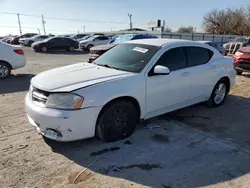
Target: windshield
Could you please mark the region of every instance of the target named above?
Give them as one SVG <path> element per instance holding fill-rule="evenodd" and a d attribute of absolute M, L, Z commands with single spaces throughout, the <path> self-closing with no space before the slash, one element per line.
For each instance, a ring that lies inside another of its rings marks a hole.
<path fill-rule="evenodd" d="M 237 42 L 247 42 L 247 39 L 245 38 L 235 38 L 234 41 Z"/>
<path fill-rule="evenodd" d="M 146 65 L 153 56 L 160 48 L 161 47 L 156 46 L 140 44 L 125 43 L 123 44 L 117 45 L 117 46 L 106 52 L 97 59 L 96 59 L 94 63 L 98 65 L 103 66 L 109 67 L 125 71 L 132 72 L 141 72 Z"/>
<path fill-rule="evenodd" d="M 133 35 L 121 35 L 119 36 L 112 40 L 114 41 L 110 42 L 112 44 L 119 44 L 130 40 L 135 36 Z"/>

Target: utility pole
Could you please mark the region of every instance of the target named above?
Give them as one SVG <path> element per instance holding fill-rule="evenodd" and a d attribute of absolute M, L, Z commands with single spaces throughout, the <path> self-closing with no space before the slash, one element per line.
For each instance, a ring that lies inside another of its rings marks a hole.
<path fill-rule="evenodd" d="M 44 20 L 44 16 L 42 14 L 42 23 L 43 25 L 44 35 L 46 35 L 45 25 L 46 21 Z"/>
<path fill-rule="evenodd" d="M 19 27 L 20 35 L 22 35 L 22 31 L 21 26 L 19 14 L 17 14 L 18 21 Z"/>
<path fill-rule="evenodd" d="M 83 26 L 83 31 L 85 34 L 85 26 Z"/>
<path fill-rule="evenodd" d="M 128 14 L 129 20 L 130 21 L 129 26 L 132 31 L 133 24 L 132 26 L 132 14 Z"/>

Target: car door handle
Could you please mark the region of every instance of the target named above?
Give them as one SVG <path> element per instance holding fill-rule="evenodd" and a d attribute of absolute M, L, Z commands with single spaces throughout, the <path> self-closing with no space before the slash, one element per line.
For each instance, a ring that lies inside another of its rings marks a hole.
<path fill-rule="evenodd" d="M 191 74 L 189 72 L 185 72 L 180 75 L 182 76 L 189 76 Z"/>
<path fill-rule="evenodd" d="M 211 69 L 216 69 L 216 66 L 211 66 Z"/>

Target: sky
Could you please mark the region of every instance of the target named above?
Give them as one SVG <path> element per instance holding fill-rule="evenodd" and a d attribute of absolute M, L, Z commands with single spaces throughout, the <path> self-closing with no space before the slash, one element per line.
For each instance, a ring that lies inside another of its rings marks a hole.
<path fill-rule="evenodd" d="M 0 36 L 8 34 L 19 34 L 17 15 L 19 12 L 22 31 L 22 33 L 29 32 L 41 32 L 43 35 L 42 14 L 44 15 L 46 33 L 58 34 L 83 32 L 85 27 L 85 32 L 97 32 L 112 31 L 129 28 L 129 19 L 128 14 L 132 14 L 132 18 L 133 26 L 145 29 L 148 29 L 147 24 L 149 20 L 155 20 L 160 19 L 166 21 L 166 25 L 176 31 L 181 26 L 191 26 L 195 27 L 197 31 L 203 31 L 202 23 L 204 15 L 210 11 L 216 9 L 247 7 L 250 3 L 250 0 L 0 0 Z M 66 20 L 59 20 L 61 19 L 68 19 Z"/>

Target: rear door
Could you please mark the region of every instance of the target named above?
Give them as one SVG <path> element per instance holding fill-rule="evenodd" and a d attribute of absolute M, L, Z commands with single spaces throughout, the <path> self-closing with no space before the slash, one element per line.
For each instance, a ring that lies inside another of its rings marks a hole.
<path fill-rule="evenodd" d="M 189 46 L 190 47 L 186 47 L 187 58 L 187 62 L 188 70 L 189 68 L 192 73 L 191 82 L 191 96 L 188 102 L 188 105 L 193 104 L 207 100 L 210 94 L 212 89 L 214 86 L 214 79 L 213 79 L 216 75 L 216 69 L 217 69 L 216 65 L 212 64 L 211 63 L 210 61 L 213 55 L 212 51 L 206 48 Z"/>

